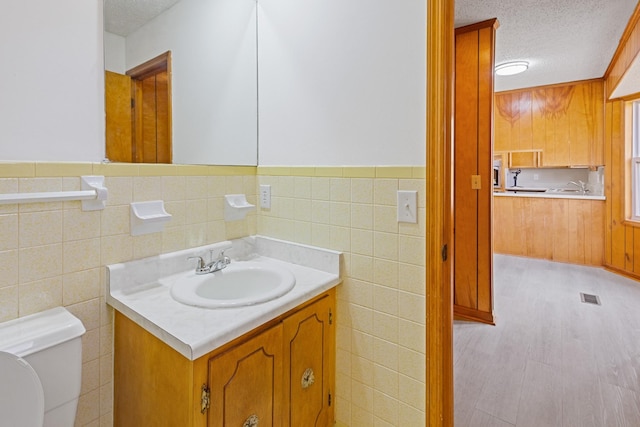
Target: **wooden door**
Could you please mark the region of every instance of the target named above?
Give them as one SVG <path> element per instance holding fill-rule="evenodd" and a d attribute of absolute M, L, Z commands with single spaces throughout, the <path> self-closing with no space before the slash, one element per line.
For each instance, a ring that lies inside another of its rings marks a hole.
<path fill-rule="evenodd" d="M 134 82 L 133 94 L 135 115 L 134 127 L 135 131 L 135 157 L 137 162 L 146 163 L 171 163 L 170 139 L 168 117 L 169 113 L 168 96 L 168 77 L 166 71 L 162 71 Z"/>
<path fill-rule="evenodd" d="M 235 426 L 260 427 L 282 427 L 283 370 L 282 324 L 278 324 L 248 341 L 214 358 L 209 361 L 209 381 L 211 393 L 211 405 L 209 411 L 209 427 Z"/>
<path fill-rule="evenodd" d="M 455 29 L 455 58 L 454 205 L 454 311 L 458 316 L 493 324 L 493 307 L 492 232 L 493 164 L 493 85 L 495 32 L 499 22 L 495 19 Z"/>
<path fill-rule="evenodd" d="M 106 70 L 105 75 L 105 104 L 106 126 L 105 136 L 106 140 L 106 156 L 110 161 L 119 162 L 132 162 L 132 126 L 131 103 L 131 80 L 130 76 L 114 73 Z"/>
<path fill-rule="evenodd" d="M 131 94 L 133 113 L 132 128 L 133 148 L 133 162 L 146 163 L 172 163 L 172 123 L 171 90 L 171 56 L 169 51 L 126 72 L 132 79 Z"/>
<path fill-rule="evenodd" d="M 284 381 L 285 394 L 286 420 L 288 426 L 323 427 L 332 426 L 334 422 L 332 396 L 334 386 L 333 367 L 335 363 L 334 330 L 332 315 L 335 311 L 335 301 L 333 297 L 326 297 L 284 320 L 285 376 Z"/>

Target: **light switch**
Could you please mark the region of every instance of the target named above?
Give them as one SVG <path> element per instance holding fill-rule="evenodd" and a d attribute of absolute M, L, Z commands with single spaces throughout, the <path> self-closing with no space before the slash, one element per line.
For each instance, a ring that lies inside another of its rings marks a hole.
<path fill-rule="evenodd" d="M 417 191 L 397 191 L 397 214 L 398 222 L 417 223 Z"/>
<path fill-rule="evenodd" d="M 481 188 L 481 176 L 479 175 L 472 175 L 471 178 L 471 183 L 472 189 L 476 190 L 480 190 Z"/>
<path fill-rule="evenodd" d="M 260 207 L 266 209 L 270 209 L 271 207 L 271 185 L 260 185 Z"/>

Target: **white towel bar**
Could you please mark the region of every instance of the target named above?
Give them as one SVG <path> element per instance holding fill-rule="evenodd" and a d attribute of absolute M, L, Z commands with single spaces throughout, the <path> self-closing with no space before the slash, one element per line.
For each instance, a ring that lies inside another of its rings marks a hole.
<path fill-rule="evenodd" d="M 83 201 L 83 210 L 100 210 L 104 208 L 108 193 L 107 189 L 103 186 L 104 180 L 104 176 L 81 176 L 83 190 L 79 191 L 42 192 L 28 193 L 20 193 L 0 194 L 0 204 L 36 203 L 47 202 L 51 202 L 72 201 L 79 200 Z"/>

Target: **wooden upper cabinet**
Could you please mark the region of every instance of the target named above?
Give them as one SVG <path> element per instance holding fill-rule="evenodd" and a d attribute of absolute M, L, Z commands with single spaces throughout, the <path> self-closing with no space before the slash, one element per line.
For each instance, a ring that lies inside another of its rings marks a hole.
<path fill-rule="evenodd" d="M 604 163 L 603 147 L 604 137 L 604 90 L 603 83 L 601 79 L 560 85 L 545 86 L 498 93 L 495 96 L 495 151 L 504 151 L 541 150 L 540 165 L 544 167 L 585 166 L 598 166 Z"/>

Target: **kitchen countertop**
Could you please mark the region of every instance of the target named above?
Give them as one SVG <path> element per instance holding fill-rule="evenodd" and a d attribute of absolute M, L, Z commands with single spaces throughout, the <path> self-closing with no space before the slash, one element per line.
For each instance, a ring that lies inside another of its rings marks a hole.
<path fill-rule="evenodd" d="M 572 193 L 535 191 L 528 191 L 524 189 L 517 191 L 503 191 L 505 192 L 494 191 L 494 196 L 501 197 L 518 197 L 541 198 L 564 199 L 594 200 L 602 201 L 606 200 L 605 195 L 594 195 L 584 194 L 586 195 Z"/>
<path fill-rule="evenodd" d="M 189 359 L 194 360 L 338 285 L 341 281 L 339 276 L 341 254 L 337 252 L 258 236 L 233 241 L 233 248 L 225 252 L 234 260 L 248 260 L 269 263 L 288 269 L 294 274 L 296 281 L 294 288 L 285 295 L 268 302 L 243 307 L 210 309 L 191 306 L 177 302 L 170 296 L 170 287 L 180 275 L 192 268 L 186 260 L 187 256 L 204 255 L 211 249 L 216 249 L 229 242 L 200 247 L 130 262 L 107 266 L 107 303 Z"/>

